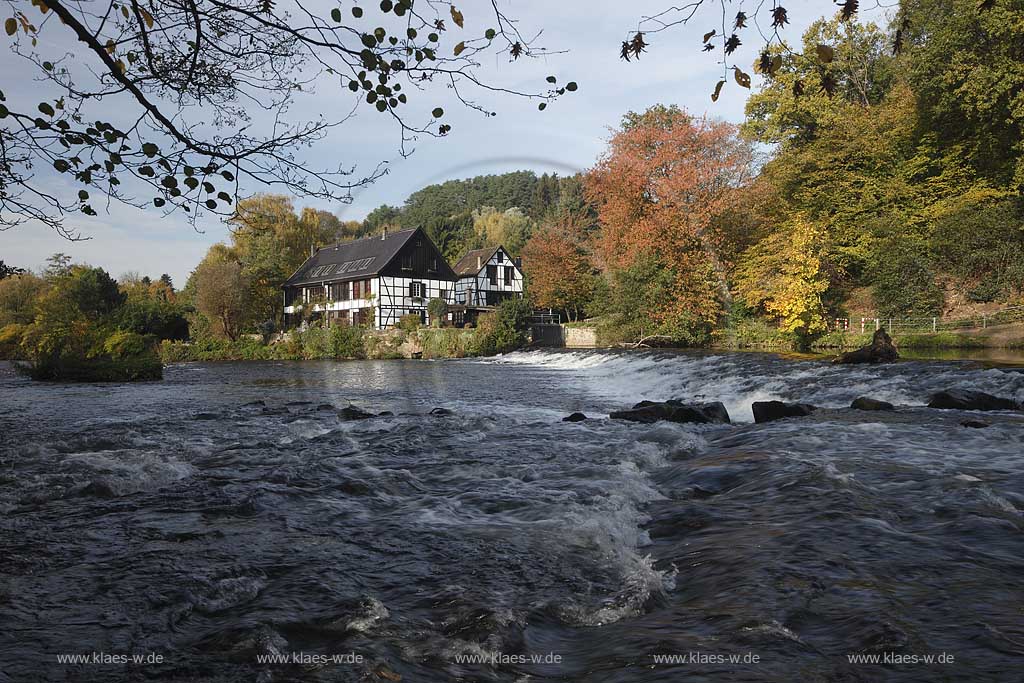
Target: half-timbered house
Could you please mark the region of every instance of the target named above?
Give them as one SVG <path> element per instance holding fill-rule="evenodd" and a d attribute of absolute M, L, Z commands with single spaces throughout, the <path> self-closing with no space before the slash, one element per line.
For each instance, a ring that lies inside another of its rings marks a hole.
<path fill-rule="evenodd" d="M 441 253 L 423 231 L 419 228 L 382 234 L 318 249 L 283 285 L 286 324 L 292 326 L 303 318 L 320 319 L 327 325 L 366 325 L 381 329 L 394 327 L 402 316 L 412 314 L 419 315 L 423 324 L 429 324 L 428 301 L 437 298 L 454 305 L 457 277 Z"/>
<path fill-rule="evenodd" d="M 503 246 L 489 248 L 471 250 L 458 261 L 454 268 L 457 278 L 455 300 L 457 304 L 465 305 L 468 310 L 494 307 L 508 298 L 522 298 L 524 294 L 524 284 L 521 264 L 518 258 L 513 259 Z"/>

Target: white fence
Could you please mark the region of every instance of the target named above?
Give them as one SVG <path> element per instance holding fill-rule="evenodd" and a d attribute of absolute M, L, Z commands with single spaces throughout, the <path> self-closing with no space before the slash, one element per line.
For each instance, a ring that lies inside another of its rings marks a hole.
<path fill-rule="evenodd" d="M 891 334 L 899 332 L 932 332 L 967 329 L 985 329 L 992 326 L 1024 321 L 1024 305 L 1005 307 L 995 312 L 957 318 L 925 317 L 891 318 L 877 317 L 863 317 L 859 319 L 860 333 L 868 333 L 884 328 Z M 834 328 L 842 330 L 856 331 L 856 321 L 845 319 L 836 319 Z"/>

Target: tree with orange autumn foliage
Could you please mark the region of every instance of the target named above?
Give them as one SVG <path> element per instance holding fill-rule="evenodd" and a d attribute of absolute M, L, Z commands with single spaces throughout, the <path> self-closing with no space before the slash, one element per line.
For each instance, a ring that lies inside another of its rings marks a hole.
<path fill-rule="evenodd" d="M 735 125 L 691 115 L 674 106 L 655 106 L 640 114 L 630 112 L 610 140 L 608 149 L 587 177 L 587 195 L 598 208 L 601 232 L 594 247 L 609 271 L 629 269 L 646 259 L 655 259 L 671 272 L 672 287 L 657 309 L 649 312 L 654 324 L 684 319 L 711 327 L 731 299 L 723 250 L 723 237 L 715 220 L 729 205 L 736 190 L 746 184 L 751 175 L 752 155 L 749 145 L 738 139 Z"/>
<path fill-rule="evenodd" d="M 532 235 L 523 252 L 528 288 L 531 299 L 538 306 L 566 312 L 570 320 L 578 320 L 593 298 L 599 279 L 584 243 L 581 232 L 569 219 L 559 224 L 544 226 Z"/>

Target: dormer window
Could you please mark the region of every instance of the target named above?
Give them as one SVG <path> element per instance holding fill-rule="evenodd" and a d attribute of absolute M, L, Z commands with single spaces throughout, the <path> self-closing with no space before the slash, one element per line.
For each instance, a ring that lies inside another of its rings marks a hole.
<path fill-rule="evenodd" d="M 498 263 L 502 263 L 504 260 L 504 254 L 502 250 L 498 250 L 496 253 L 496 259 Z"/>

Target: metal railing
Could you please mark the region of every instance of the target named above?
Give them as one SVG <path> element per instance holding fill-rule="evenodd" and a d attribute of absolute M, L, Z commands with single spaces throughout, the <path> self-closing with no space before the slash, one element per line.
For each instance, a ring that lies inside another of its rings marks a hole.
<path fill-rule="evenodd" d="M 539 312 L 535 311 L 533 315 L 528 320 L 529 324 L 534 325 L 560 325 L 561 321 L 560 314 L 552 312 Z"/>
<path fill-rule="evenodd" d="M 988 327 L 1024 321 L 1024 305 L 1005 307 L 997 311 L 956 318 L 924 317 L 889 318 L 885 317 L 863 317 L 859 319 L 860 333 L 870 333 L 883 328 L 891 334 L 899 332 L 933 332 L 972 329 L 987 329 Z M 834 329 L 855 331 L 855 321 L 844 319 L 836 319 Z"/>

